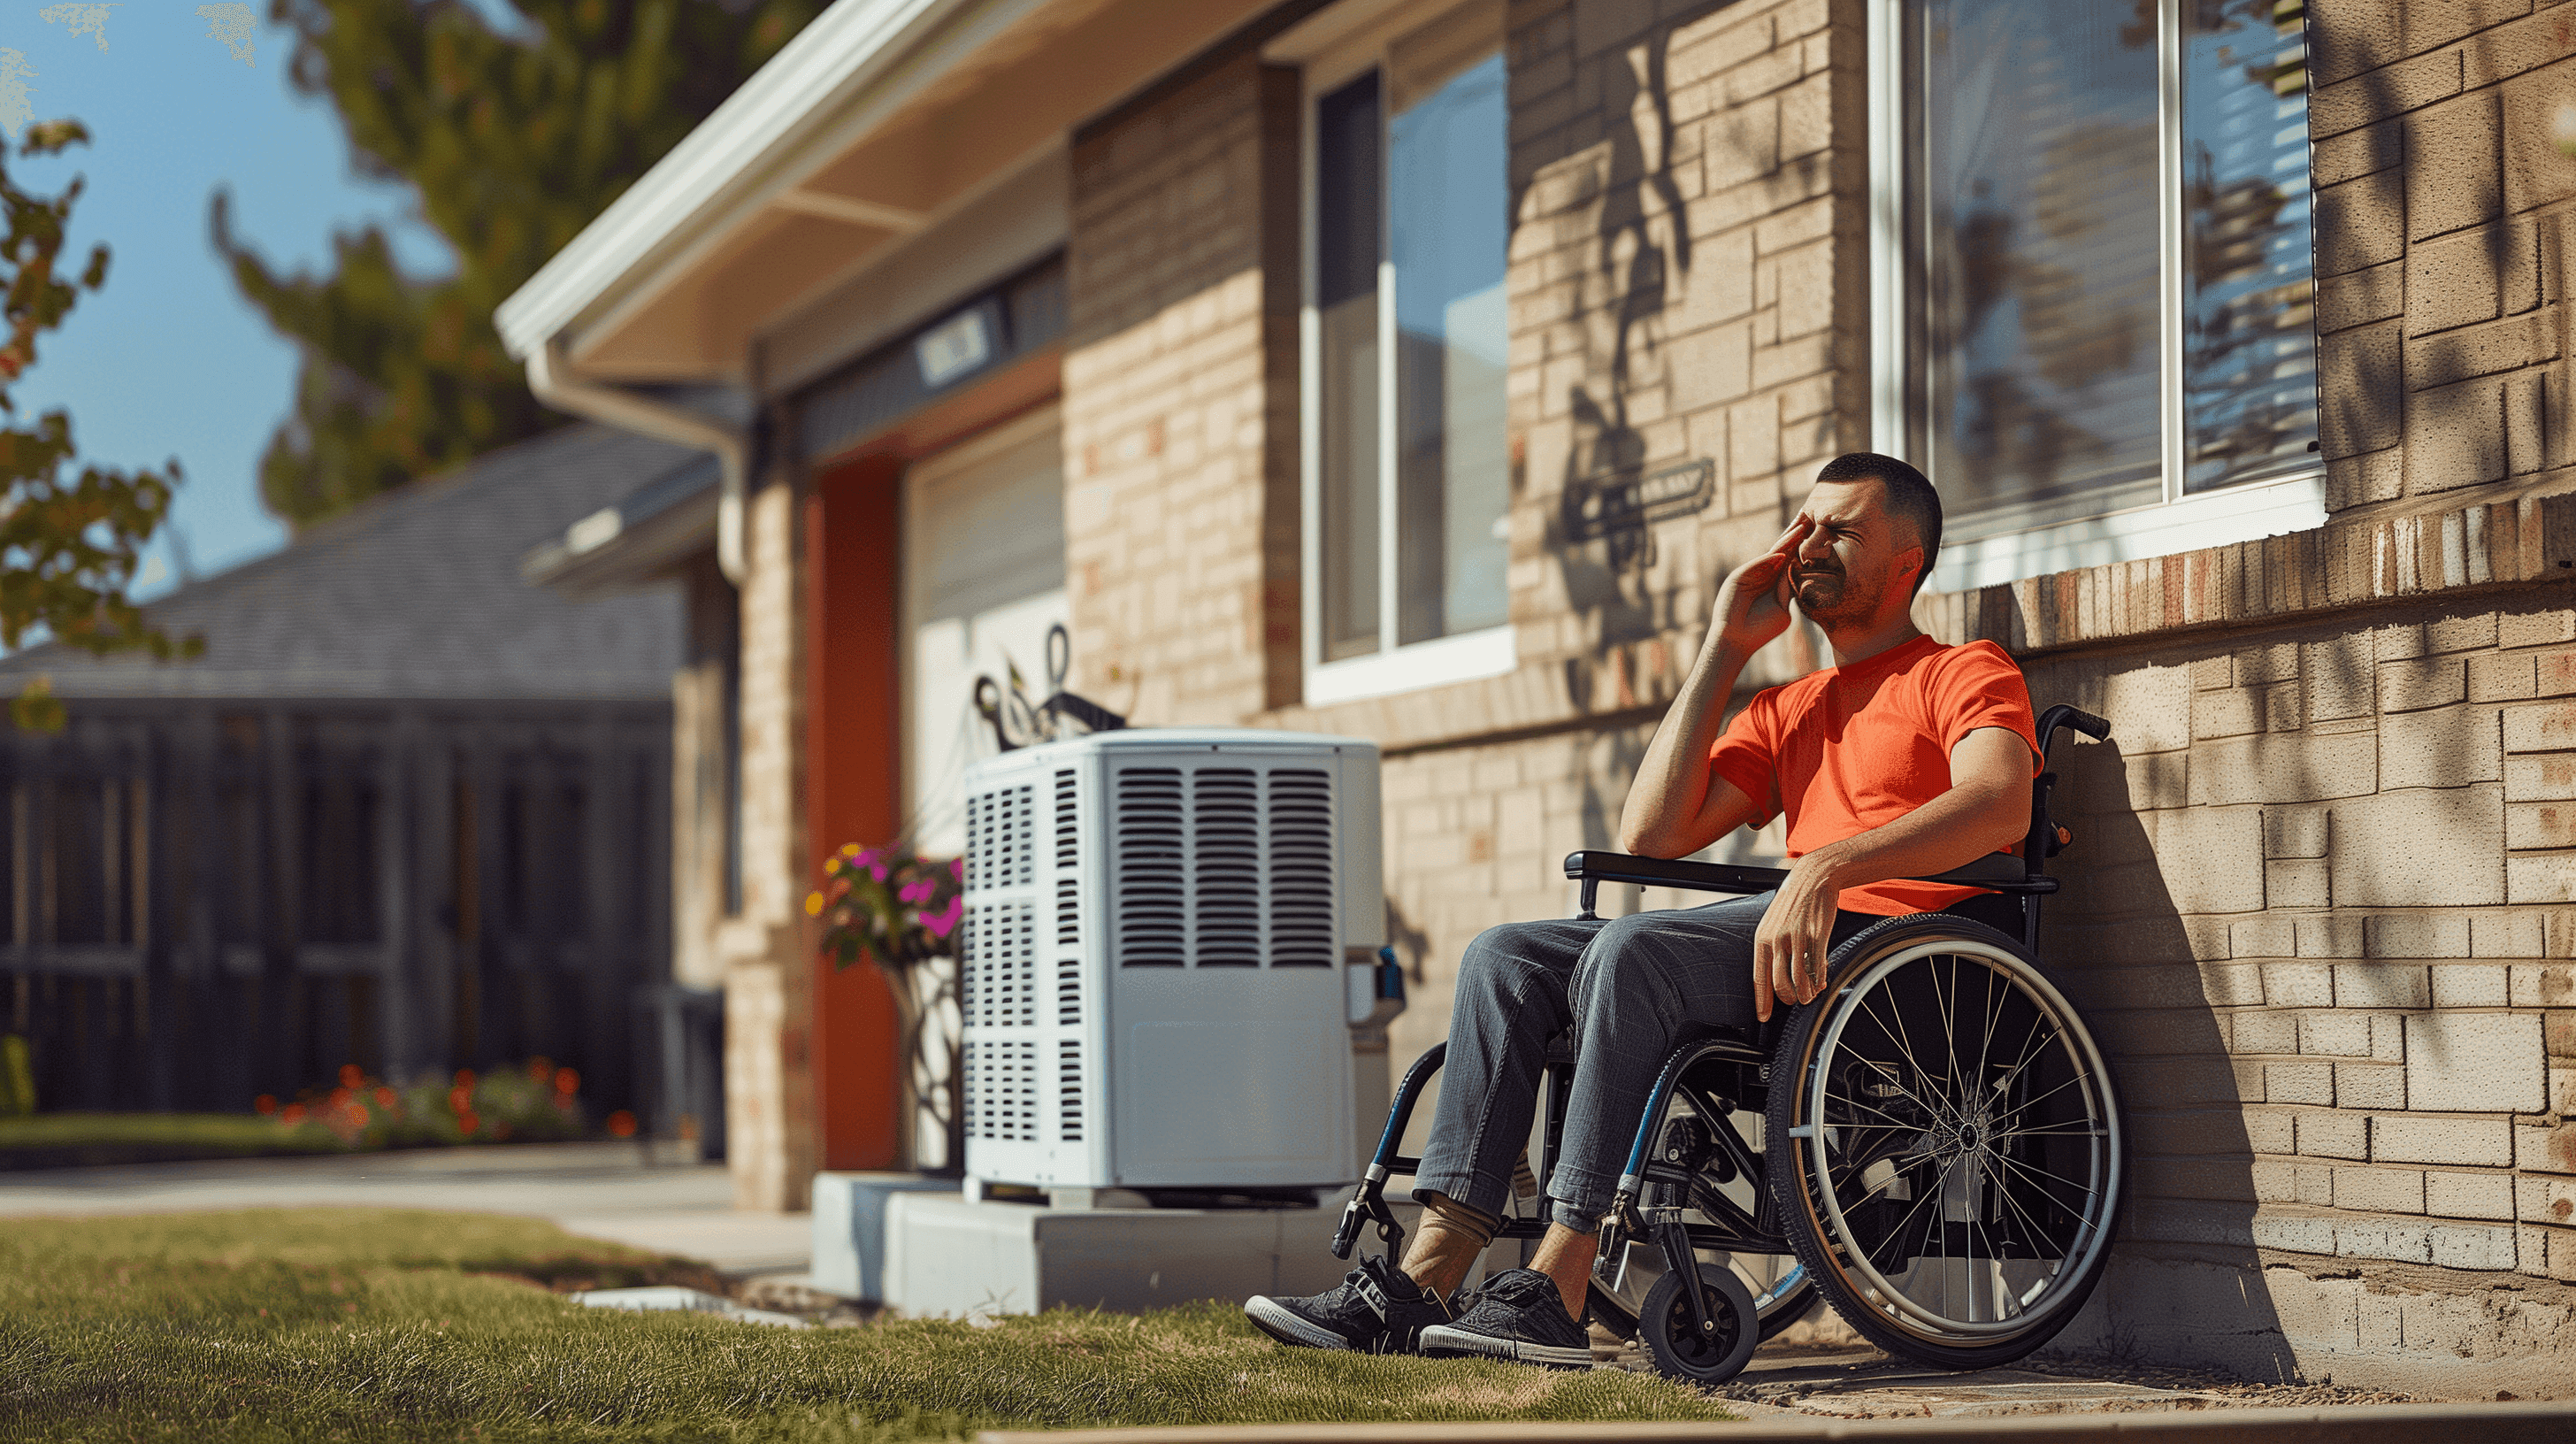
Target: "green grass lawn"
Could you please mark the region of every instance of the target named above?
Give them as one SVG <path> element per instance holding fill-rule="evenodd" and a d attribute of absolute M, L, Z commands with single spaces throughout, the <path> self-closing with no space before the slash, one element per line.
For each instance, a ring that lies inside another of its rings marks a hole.
<path fill-rule="evenodd" d="M 1280 1348 L 1251 1329 L 1231 1305 L 1208 1304 L 1138 1317 L 1063 1310 L 979 1327 L 935 1320 L 796 1332 L 693 1315 L 579 1309 L 552 1290 L 709 1280 L 698 1265 L 574 1237 L 535 1220 L 424 1211 L 315 1209 L 10 1222 L 0 1230 L 0 1438 L 15 1440 L 426 1440 L 887 1441 L 965 1437 L 977 1428 L 1335 1420 L 1722 1419 L 1718 1402 L 1656 1378 L 1622 1373 L 1561 1374 L 1501 1363 L 1368 1358 Z"/>

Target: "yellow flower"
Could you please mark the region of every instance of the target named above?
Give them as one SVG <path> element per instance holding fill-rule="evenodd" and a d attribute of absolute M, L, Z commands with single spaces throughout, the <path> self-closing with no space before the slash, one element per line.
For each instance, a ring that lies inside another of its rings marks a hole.
<path fill-rule="evenodd" d="M 819 916 L 824 907 L 824 899 L 821 891 L 810 892 L 805 902 L 805 910 L 809 916 Z"/>

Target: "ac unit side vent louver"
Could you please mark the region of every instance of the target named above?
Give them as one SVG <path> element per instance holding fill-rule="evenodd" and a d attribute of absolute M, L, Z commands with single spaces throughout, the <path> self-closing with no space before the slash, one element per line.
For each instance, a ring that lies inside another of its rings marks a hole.
<path fill-rule="evenodd" d="M 964 909 L 960 948 L 961 1016 L 984 1028 L 1035 1024 L 1036 1020 L 1038 980 L 1035 909 L 1031 903 L 981 903 Z"/>
<path fill-rule="evenodd" d="M 998 1141 L 1035 1141 L 1037 1137 L 1039 1081 L 1037 1045 L 1031 1040 L 985 1040 L 968 1043 L 963 1060 L 968 1082 L 969 1137 Z"/>
<path fill-rule="evenodd" d="M 1036 849 L 1033 785 L 1025 784 L 972 797 L 968 803 L 966 891 L 1027 884 L 1033 879 Z"/>
<path fill-rule="evenodd" d="M 1057 1084 L 1058 1100 L 1058 1138 L 1064 1142 L 1081 1142 L 1085 1133 L 1084 1087 L 1081 1042 L 1076 1039 L 1059 1040 Z"/>
<path fill-rule="evenodd" d="M 1127 768 L 1116 774 L 1114 877 L 1114 913 L 1119 961 L 1124 966 L 1182 966 L 1188 961 L 1185 922 L 1186 843 L 1181 770 L 1174 768 Z"/>
<path fill-rule="evenodd" d="M 1193 777 L 1194 803 L 1190 848 L 1195 957 L 1197 966 L 1259 967 L 1262 956 L 1261 899 L 1261 825 L 1256 775 L 1251 769 L 1210 767 L 1197 770 Z"/>
<path fill-rule="evenodd" d="M 1321 771 L 1277 768 L 1267 776 L 1270 827 L 1271 959 L 1273 966 L 1333 966 L 1334 960 L 1335 885 L 1333 788 L 1329 775 Z"/>

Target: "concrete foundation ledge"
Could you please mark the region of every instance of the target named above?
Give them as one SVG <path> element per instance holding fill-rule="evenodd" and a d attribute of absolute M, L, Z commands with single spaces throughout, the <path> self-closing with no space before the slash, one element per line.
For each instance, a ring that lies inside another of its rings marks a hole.
<path fill-rule="evenodd" d="M 1053 1431 L 986 1431 L 978 1444 L 1544 1444 L 1653 1444 L 1716 1441 L 1738 1444 L 1819 1440 L 1987 1441 L 1996 1439 L 2135 1440 L 2145 1444 L 2417 1444 L 2421 1441 L 2473 1440 L 2477 1444 L 2568 1444 L 2576 1439 L 2576 1402 L 2392 1405 L 2276 1409 L 2228 1408 L 2178 1414 L 2076 1414 L 2015 1418 L 1627 1423 L 1359 1423 L 1196 1426 Z"/>
<path fill-rule="evenodd" d="M 954 1193 L 907 1193 L 886 1197 L 884 1303 L 912 1316 L 955 1317 L 1031 1313 L 1058 1306 L 1137 1312 L 1207 1298 L 1238 1300 L 1254 1293 L 1310 1294 L 1337 1284 L 1351 1265 L 1331 1257 L 1327 1246 L 1336 1215 L 1326 1210 L 1064 1209 L 1008 1202 L 969 1202 Z"/>
<path fill-rule="evenodd" d="M 910 1173 L 825 1171 L 814 1175 L 811 1197 L 812 1244 L 810 1269 L 814 1288 L 845 1297 L 870 1301 L 883 1301 L 887 1200 L 899 1194 L 928 1192 L 957 1195 L 960 1182 Z"/>

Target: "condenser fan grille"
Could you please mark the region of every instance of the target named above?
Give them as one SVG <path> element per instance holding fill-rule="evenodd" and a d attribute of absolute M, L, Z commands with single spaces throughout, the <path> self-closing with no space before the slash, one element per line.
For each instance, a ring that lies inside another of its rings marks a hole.
<path fill-rule="evenodd" d="M 1334 966 L 1336 894 L 1333 775 L 1321 769 L 1249 766 L 1228 762 L 1194 767 L 1128 766 L 1114 773 L 1113 896 L 1118 962 L 1128 967 Z"/>

